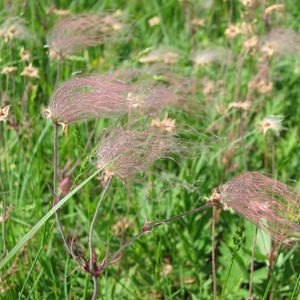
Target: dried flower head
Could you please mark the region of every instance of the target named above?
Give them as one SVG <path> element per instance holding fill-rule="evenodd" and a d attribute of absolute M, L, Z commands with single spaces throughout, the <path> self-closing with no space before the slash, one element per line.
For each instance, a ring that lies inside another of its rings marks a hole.
<path fill-rule="evenodd" d="M 35 67 L 32 66 L 32 63 L 29 64 L 29 65 L 24 68 L 21 74 L 21 76 L 23 76 L 33 78 L 39 78 L 39 70 Z"/>
<path fill-rule="evenodd" d="M 58 21 L 50 31 L 47 37 L 47 45 L 50 49 L 49 54 L 51 58 L 58 59 L 73 54 L 87 47 L 102 44 L 110 40 L 125 27 L 122 21 L 122 15 L 118 12 L 111 14 L 101 14 L 97 13 L 91 14 L 81 14 L 74 16 L 70 16 Z"/>
<path fill-rule="evenodd" d="M 158 48 L 160 49 L 155 49 L 153 50 L 147 49 L 146 53 L 141 56 L 143 57 L 139 58 L 139 63 L 155 63 L 160 62 L 166 64 L 175 64 L 179 59 L 180 57 L 179 52 L 169 48 Z"/>
<path fill-rule="evenodd" d="M 265 80 L 261 80 L 259 81 L 255 84 L 255 88 L 258 93 L 265 95 L 270 93 L 271 91 L 272 93 L 273 87 L 273 83 L 271 81 Z"/>
<path fill-rule="evenodd" d="M 2 122 L 6 120 L 7 120 L 9 112 L 10 106 L 6 106 L 2 108 L 0 106 L 0 122 Z"/>
<path fill-rule="evenodd" d="M 257 4 L 257 0 L 240 0 L 241 3 L 245 6 L 250 8 L 254 8 Z"/>
<path fill-rule="evenodd" d="M 17 69 L 16 67 L 5 67 L 1 70 L 1 74 L 6 75 L 10 75 L 15 73 Z"/>
<path fill-rule="evenodd" d="M 148 21 L 149 26 L 152 27 L 159 25 L 160 23 L 161 22 L 159 17 L 157 16 L 150 18 Z"/>
<path fill-rule="evenodd" d="M 130 109 L 127 97 L 129 91 L 129 87 L 120 81 L 115 80 L 110 76 L 102 76 L 90 75 L 88 76 L 80 76 L 69 79 L 55 90 L 51 98 L 50 108 L 48 112 L 48 117 L 51 118 L 54 123 L 67 124 L 78 121 L 95 117 L 113 117 L 128 112 Z"/>
<path fill-rule="evenodd" d="M 214 62 L 219 63 L 230 63 L 231 59 L 231 53 L 228 49 L 220 47 L 213 47 L 203 50 L 199 51 L 194 55 L 193 60 L 194 64 L 197 66 L 203 66 Z"/>
<path fill-rule="evenodd" d="M 278 137 L 283 129 L 282 124 L 282 122 L 284 118 L 281 116 L 276 116 L 273 115 L 266 117 L 262 120 L 261 124 L 262 130 L 264 135 L 270 130 Z"/>
<path fill-rule="evenodd" d="M 232 209 L 236 212 L 261 228 L 265 229 L 270 233 L 273 240 L 288 245 L 292 245 L 300 239 L 300 199 L 299 195 L 294 192 L 286 185 L 276 180 L 274 180 L 257 172 L 248 172 L 236 177 L 224 185 L 219 190 L 219 196 L 220 201 L 223 205 L 224 209 Z"/>
<path fill-rule="evenodd" d="M 161 120 L 158 118 L 152 119 L 151 122 L 151 127 L 159 129 L 162 132 L 167 132 L 171 133 L 176 131 L 176 120 L 168 117 L 168 114 L 166 114 L 163 120 Z"/>
<path fill-rule="evenodd" d="M 105 173 L 104 179 L 107 179 L 112 176 L 115 176 L 125 181 L 134 179 L 136 174 L 145 172 L 157 159 L 164 158 L 172 152 L 176 152 L 178 148 L 174 136 L 160 133 L 155 130 L 136 131 L 117 129 L 102 139 L 97 154 L 97 167 L 100 168 L 105 167 L 104 173 Z"/>
<path fill-rule="evenodd" d="M 270 31 L 267 35 L 262 38 L 261 47 L 261 51 L 267 44 L 269 48 L 272 48 L 275 53 L 284 54 L 299 54 L 300 52 L 300 35 L 294 31 L 290 29 L 286 29 L 278 28 Z"/>
<path fill-rule="evenodd" d="M 31 56 L 30 52 L 22 47 L 20 51 L 20 57 L 22 61 L 30 61 L 31 57 Z"/>

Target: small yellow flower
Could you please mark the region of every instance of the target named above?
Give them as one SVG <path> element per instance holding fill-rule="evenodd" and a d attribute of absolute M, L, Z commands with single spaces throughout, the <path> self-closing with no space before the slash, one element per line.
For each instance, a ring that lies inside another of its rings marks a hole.
<path fill-rule="evenodd" d="M 268 43 L 265 43 L 261 48 L 261 52 L 265 54 L 267 57 L 271 57 L 275 54 L 276 50 L 275 49 L 272 45 L 273 44 Z"/>
<path fill-rule="evenodd" d="M 157 16 L 150 18 L 148 21 L 149 26 L 152 27 L 159 25 L 161 21 L 159 17 Z"/>
<path fill-rule="evenodd" d="M 10 106 L 6 106 L 2 108 L 0 106 L 0 122 L 5 121 L 8 117 Z"/>
<path fill-rule="evenodd" d="M 24 76 L 32 78 L 39 78 L 39 70 L 37 68 L 33 67 L 31 63 L 29 65 L 25 67 L 21 74 L 21 76 Z"/>
<path fill-rule="evenodd" d="M 1 74 L 8 75 L 15 73 L 17 69 L 16 67 L 5 67 L 1 70 Z"/>

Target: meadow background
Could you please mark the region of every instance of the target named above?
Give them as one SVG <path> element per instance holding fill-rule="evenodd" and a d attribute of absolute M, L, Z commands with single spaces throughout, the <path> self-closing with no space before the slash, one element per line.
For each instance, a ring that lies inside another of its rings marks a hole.
<path fill-rule="evenodd" d="M 52 197 L 48 187 L 52 184 L 53 128 L 42 112 L 48 107 L 55 83 L 57 63 L 50 59 L 45 48 L 47 32 L 60 17 L 53 8 L 68 10 L 73 14 L 85 12 L 111 12 L 122 10 L 126 16 L 126 28 L 119 38 L 105 44 L 90 48 L 72 56 L 62 64 L 60 79 L 61 83 L 76 73 L 104 73 L 124 68 L 145 68 L 139 61 L 147 48 L 169 48 L 177 52 L 180 59 L 166 68 L 180 78 L 192 78 L 189 87 L 193 90 L 185 96 L 194 103 L 191 111 L 174 108 L 161 111 L 155 117 L 164 117 L 166 112 L 182 130 L 183 138 L 193 141 L 196 150 L 192 157 L 176 157 L 172 160 L 160 160 L 137 183 L 125 185 L 116 179 L 103 205 L 96 229 L 95 240 L 98 257 L 103 258 L 107 250 L 112 251 L 142 229 L 146 220 L 159 220 L 196 207 L 205 202 L 213 189 L 245 171 L 260 171 L 294 187 L 300 189 L 299 170 L 300 75 L 299 40 L 290 41 L 292 50 L 270 58 L 268 77 L 273 87 L 267 92 L 253 91 L 250 108 L 245 111 L 229 109 L 231 103 L 246 100 L 250 82 L 259 73 L 261 53 L 255 50 L 241 58 L 246 37 L 240 34 L 232 40 L 224 35 L 230 23 L 246 22 L 254 24 L 255 34 L 262 38 L 269 30 L 264 21 L 262 3 L 269 6 L 281 1 L 260 1 L 253 15 L 247 16 L 247 6 L 240 1 L 202 0 L 179 1 L 175 0 L 112 0 L 102 1 L 80 0 L 51 1 L 47 0 L 8 1 L 0 0 L 0 25 L 10 16 L 20 16 L 26 20 L 25 26 L 32 33 L 23 40 L 0 41 L 0 69 L 11 65 L 17 68 L 13 75 L 1 74 L 1 107 L 5 103 L 10 105 L 9 117 L 1 123 L 2 134 L 0 143 L 1 175 L 1 215 L 6 201 L 6 243 L 9 251 L 52 207 Z M 146 234 L 127 249 L 119 261 L 106 269 L 99 279 L 100 289 L 99 299 L 212 299 L 211 228 L 212 211 L 208 210 L 202 213 L 190 216 Z M 67 256 L 52 217 L 43 227 L 0 272 L 0 299 L 90 299 L 93 287 L 89 276 L 76 269 L 76 264 Z M 248 292 L 250 258 L 255 226 L 232 212 L 226 211 L 221 213 L 216 223 L 216 259 L 218 292 L 219 296 L 228 276 L 224 299 L 246 299 Z M 255 299 L 266 299 L 271 289 L 273 299 L 300 299 L 299 288 L 300 255 L 297 247 L 280 250 L 270 282 L 268 278 L 268 256 L 271 250 L 270 235 L 259 230 L 255 257 L 254 290 Z M 76 184 L 80 183 L 95 171 L 94 150 L 105 127 L 126 121 L 98 119 L 70 125 L 65 133 L 60 129 L 60 171 L 69 162 L 81 161 L 73 176 Z M 93 178 L 62 209 L 61 216 L 64 227 L 68 235 L 77 237 L 78 247 L 85 251 L 89 225 L 94 212 L 101 189 L 99 178 Z M 271 13 L 270 27 L 290 28 L 297 32 L 300 26 L 300 1 L 287 0 L 283 11 Z M 223 47 L 231 51 L 232 58 L 196 66 L 195 59 L 197 52 L 212 47 Z M 264 118 L 271 115 L 282 116 L 282 130 L 278 136 L 271 133 L 264 134 L 261 123 Z M 30 52 L 32 65 L 38 69 L 38 79 L 20 75 L 28 62 L 22 61 L 19 55 L 22 47 Z M 231 267 L 233 238 L 244 225 L 244 239 Z M 150 27 L 149 20 L 154 17 L 159 17 L 160 23 Z M 86 150 L 89 133 L 94 130 L 95 134 Z M 272 170 L 272 151 L 273 147 L 276 159 Z M 0 249 L 4 247 L 2 230 Z"/>

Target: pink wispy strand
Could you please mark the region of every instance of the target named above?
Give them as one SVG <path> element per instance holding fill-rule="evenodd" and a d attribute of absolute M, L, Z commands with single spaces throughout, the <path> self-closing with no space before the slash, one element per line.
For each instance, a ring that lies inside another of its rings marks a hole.
<path fill-rule="evenodd" d="M 257 172 L 248 172 L 234 178 L 220 188 L 220 200 L 225 209 L 231 208 L 236 212 L 261 228 L 265 229 L 270 232 L 272 239 L 280 243 L 292 246 L 300 239 L 300 195 L 291 190 L 287 185 L 276 180 L 274 180 Z"/>

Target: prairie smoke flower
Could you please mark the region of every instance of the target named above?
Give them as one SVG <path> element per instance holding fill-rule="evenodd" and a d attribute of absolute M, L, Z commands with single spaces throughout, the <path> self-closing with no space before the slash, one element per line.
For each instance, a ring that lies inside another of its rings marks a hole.
<path fill-rule="evenodd" d="M 300 52 L 300 35 L 294 31 L 290 29 L 286 29 L 278 28 L 270 31 L 267 35 L 262 38 L 261 49 L 266 45 L 268 45 L 268 47 L 272 47 L 273 48 L 275 53 L 284 54 L 299 54 Z"/>
<path fill-rule="evenodd" d="M 30 61 L 31 57 L 31 55 L 29 51 L 24 49 L 24 47 L 22 47 L 20 51 L 20 57 L 22 61 Z"/>
<path fill-rule="evenodd" d="M 263 94 L 263 95 L 268 94 L 272 91 L 273 87 L 273 83 L 271 81 L 261 80 L 255 84 L 255 89 L 256 89 L 258 93 Z"/>
<path fill-rule="evenodd" d="M 21 76 L 23 76 L 33 78 L 39 78 L 39 70 L 35 67 L 32 66 L 32 63 L 29 64 L 29 65 L 24 68 L 21 74 Z"/>
<path fill-rule="evenodd" d="M 6 106 L 2 108 L 0 106 L 0 122 L 1 122 L 5 121 L 8 117 L 10 106 Z"/>
<path fill-rule="evenodd" d="M 133 180 L 136 174 L 145 172 L 157 159 L 164 158 L 170 153 L 178 151 L 178 147 L 174 136 L 165 134 L 162 134 L 155 130 L 136 131 L 117 129 L 102 139 L 97 154 L 97 167 L 101 168 L 105 166 L 104 176 L 104 180 L 108 180 L 111 176 L 115 176 L 122 180 L 122 181 Z"/>
<path fill-rule="evenodd" d="M 294 192 L 286 185 L 276 180 L 274 180 L 257 172 L 247 172 L 236 177 L 227 183 L 220 187 L 217 196 L 224 209 L 231 209 L 259 227 L 266 230 L 270 233 L 273 240 L 288 245 L 292 245 L 300 239 L 300 199 L 299 195 Z"/>
<path fill-rule="evenodd" d="M 151 18 L 148 20 L 148 23 L 151 28 L 152 27 L 153 27 L 160 24 L 160 18 L 156 16 Z"/>
<path fill-rule="evenodd" d="M 261 127 L 264 135 L 266 135 L 266 134 L 269 130 L 274 132 L 274 134 L 278 137 L 283 129 L 282 124 L 282 122 L 284 118 L 281 116 L 273 116 L 273 115 L 264 118 L 261 123 Z"/>
<path fill-rule="evenodd" d="M 249 110 L 251 103 L 247 101 L 243 101 L 245 102 L 231 102 L 229 105 L 229 109 L 231 108 L 244 110 L 247 111 Z"/>
<path fill-rule="evenodd" d="M 68 16 L 72 13 L 71 12 L 70 10 L 58 9 L 55 7 L 51 7 L 49 8 L 48 8 L 46 13 L 49 14 L 53 14 L 57 16 L 63 17 Z"/>
<path fill-rule="evenodd" d="M 9 17 L 11 18 L 7 18 L 5 22 L 1 24 L 0 29 L 0 37 L 4 38 L 5 42 L 8 42 L 14 39 L 24 40 L 27 39 L 31 38 L 32 36 L 27 28 L 26 28 L 24 19 L 15 17 Z"/>
<path fill-rule="evenodd" d="M 143 55 L 139 60 L 140 63 L 153 63 L 160 62 L 166 64 L 174 64 L 179 60 L 180 56 L 178 52 L 174 50 L 167 48 L 158 48 L 160 49 L 149 50 L 147 54 Z"/>
<path fill-rule="evenodd" d="M 196 18 L 194 19 L 192 19 L 191 24 L 198 27 L 203 27 L 205 25 L 205 21 L 204 19 Z"/>
<path fill-rule="evenodd" d="M 112 14 L 100 14 L 96 13 L 92 14 L 81 14 L 74 16 L 70 16 L 58 21 L 50 31 L 47 37 L 47 45 L 50 49 L 49 54 L 51 58 L 58 59 L 70 55 L 82 50 L 87 47 L 102 44 L 111 39 L 124 28 L 124 24 L 122 22 L 122 16 L 119 12 Z"/>
<path fill-rule="evenodd" d="M 162 132 L 168 132 L 170 133 L 175 132 L 176 128 L 176 120 L 168 117 L 168 114 L 166 114 L 163 120 L 161 120 L 158 118 L 152 119 L 151 122 L 151 127 L 159 129 Z"/>
<path fill-rule="evenodd" d="M 244 41 L 243 45 L 244 49 L 248 51 L 252 51 L 256 49 L 259 43 L 259 39 L 256 35 Z"/>
<path fill-rule="evenodd" d="M 47 112 L 49 118 L 51 118 L 54 123 L 67 124 L 82 120 L 100 116 L 105 117 L 113 117 L 129 111 L 129 106 L 127 98 L 129 87 L 123 83 L 114 79 L 110 76 L 102 76 L 90 75 L 88 76 L 80 76 L 69 79 L 55 90 L 51 98 L 50 108 Z"/>
<path fill-rule="evenodd" d="M 227 38 L 232 39 L 234 38 L 241 33 L 241 31 L 239 27 L 239 26 L 231 24 L 226 28 L 225 33 L 225 35 Z"/>
<path fill-rule="evenodd" d="M 203 66 L 214 62 L 221 63 L 229 63 L 231 60 L 231 53 L 228 49 L 220 47 L 213 47 L 203 50 L 199 51 L 194 55 L 193 60 L 194 64 L 197 66 Z"/>
<path fill-rule="evenodd" d="M 5 67 L 1 70 L 1 74 L 6 75 L 10 75 L 15 73 L 17 69 L 16 67 Z"/>
<path fill-rule="evenodd" d="M 285 6 L 284 4 L 274 4 L 270 6 L 265 9 L 265 14 L 268 15 L 272 14 L 274 12 L 280 12 L 284 10 Z"/>

